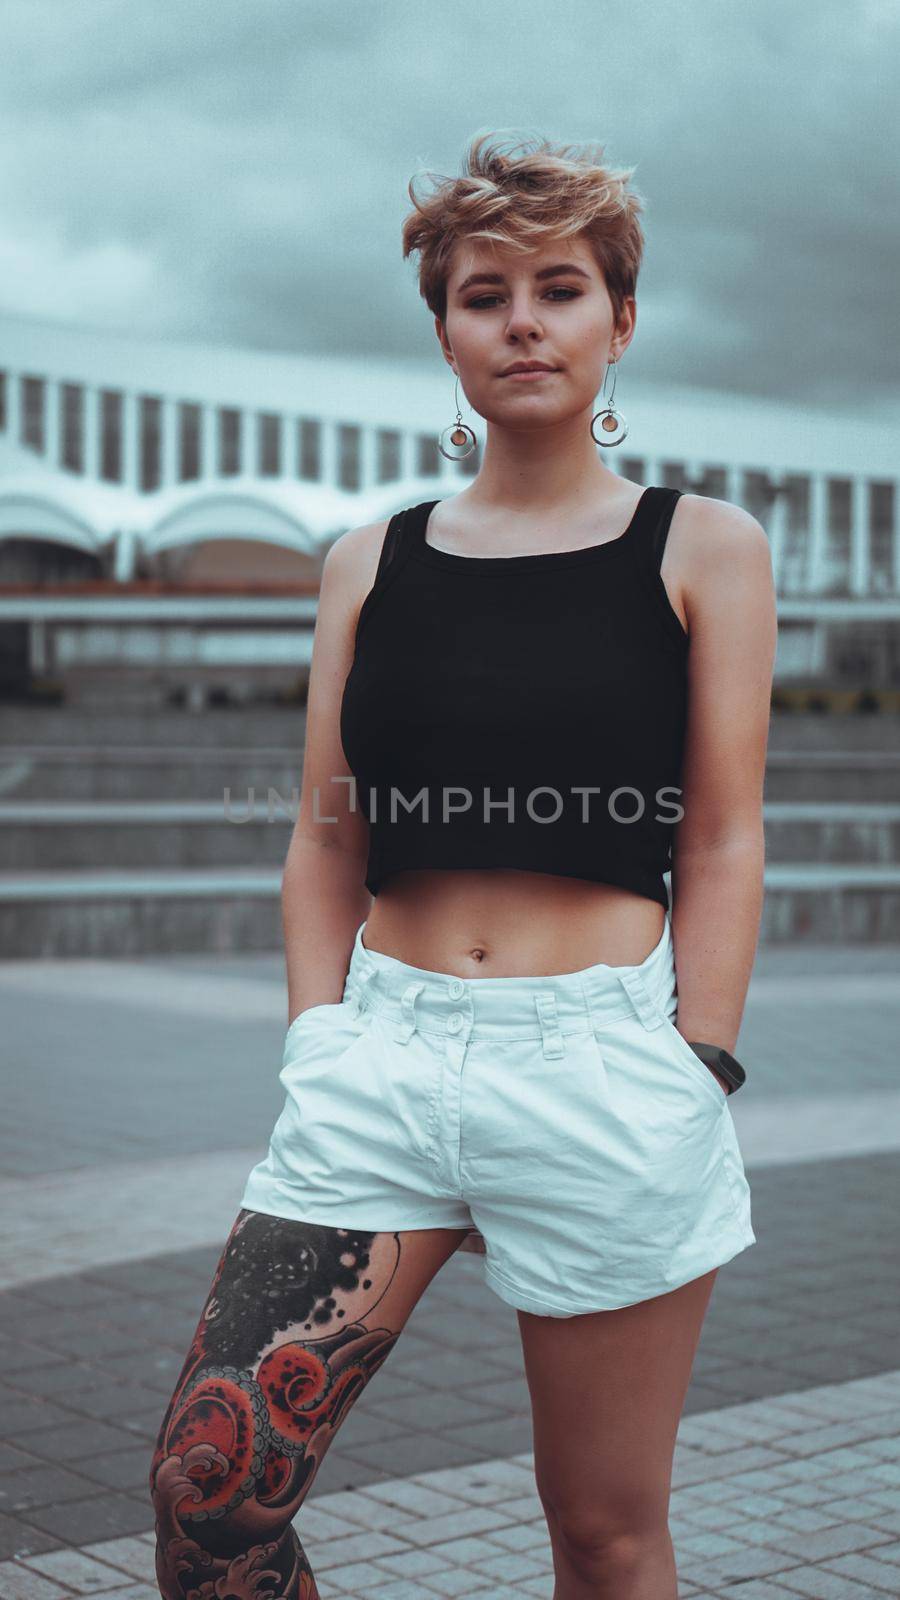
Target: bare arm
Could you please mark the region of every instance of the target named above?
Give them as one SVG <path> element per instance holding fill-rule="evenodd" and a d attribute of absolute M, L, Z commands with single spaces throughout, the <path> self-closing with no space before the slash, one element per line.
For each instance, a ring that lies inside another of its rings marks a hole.
<path fill-rule="evenodd" d="M 777 637 L 776 599 L 768 540 L 762 526 L 743 509 L 719 500 L 692 497 L 690 535 L 684 540 L 682 597 L 690 629 L 688 721 L 682 782 L 684 815 L 674 834 L 672 876 L 672 919 L 679 1000 L 677 1026 L 685 1038 L 735 1049 L 755 955 L 763 903 L 765 850 L 762 809 L 772 681 Z"/>
<path fill-rule="evenodd" d="M 361 604 L 372 585 L 387 524 L 382 522 L 349 530 L 330 547 L 323 565 L 311 661 L 302 782 L 297 816 L 283 870 L 281 896 L 288 989 L 289 1022 L 311 1005 L 341 1001 L 356 930 L 367 916 L 372 902 L 364 883 L 369 827 L 363 812 L 353 805 L 354 787 L 340 738 L 340 707 L 345 682 L 352 662 L 354 634 Z"/>

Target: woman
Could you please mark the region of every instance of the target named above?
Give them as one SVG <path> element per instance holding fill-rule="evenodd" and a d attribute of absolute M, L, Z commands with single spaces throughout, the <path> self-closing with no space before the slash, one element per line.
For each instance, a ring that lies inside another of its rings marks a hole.
<path fill-rule="evenodd" d="M 487 428 L 482 468 L 462 492 L 343 534 L 324 561 L 310 684 L 302 795 L 282 881 L 290 1019 L 281 1077 L 287 1096 L 266 1157 L 252 1172 L 158 1441 L 152 1476 L 161 1593 L 179 1599 L 215 1578 L 229 1593 L 262 1574 L 288 1600 L 317 1592 L 292 1522 L 339 1422 L 392 1348 L 427 1284 L 458 1247 L 483 1246 L 487 1284 L 517 1310 L 533 1410 L 536 1477 L 553 1544 L 557 1599 L 672 1600 L 677 1586 L 667 1516 L 674 1438 L 717 1268 L 754 1242 L 747 1184 L 726 1098 L 743 1075 L 733 1056 L 758 936 L 763 887 L 762 794 L 776 625 L 768 540 L 757 521 L 728 502 L 625 481 L 606 466 L 595 444 L 623 434 L 620 414 L 593 401 L 634 336 L 641 202 L 599 151 L 529 142 L 508 151 L 486 136 L 473 141 L 462 176 L 419 198 L 404 228 L 404 254 L 420 250 L 420 281 L 446 361 Z M 458 412 L 447 449 L 471 442 Z"/>

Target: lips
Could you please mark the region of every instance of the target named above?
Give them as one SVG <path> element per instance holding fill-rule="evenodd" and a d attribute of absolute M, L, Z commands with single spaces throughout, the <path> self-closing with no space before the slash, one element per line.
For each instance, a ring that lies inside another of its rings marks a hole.
<path fill-rule="evenodd" d="M 505 371 L 499 375 L 506 377 L 535 376 L 552 372 L 558 370 L 557 369 L 541 364 L 542 365 L 515 366 Z"/>

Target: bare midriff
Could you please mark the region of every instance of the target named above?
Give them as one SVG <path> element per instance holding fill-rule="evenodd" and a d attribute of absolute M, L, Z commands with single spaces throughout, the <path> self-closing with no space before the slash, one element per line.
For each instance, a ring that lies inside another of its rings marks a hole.
<path fill-rule="evenodd" d="M 547 976 L 573 972 L 600 963 L 613 966 L 640 964 L 659 943 L 667 913 L 659 902 L 615 886 L 519 869 L 459 870 L 413 870 L 397 873 L 382 886 L 368 915 L 363 934 L 364 946 L 413 966 L 461 977 Z"/>

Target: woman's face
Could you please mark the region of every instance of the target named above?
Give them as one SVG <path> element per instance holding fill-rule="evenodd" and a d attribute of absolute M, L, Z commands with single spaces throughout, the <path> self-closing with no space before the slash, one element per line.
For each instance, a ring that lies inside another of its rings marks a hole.
<path fill-rule="evenodd" d="M 461 387 L 473 409 L 497 425 L 528 430 L 567 420 L 593 407 L 610 359 L 617 359 L 632 338 L 636 310 L 633 297 L 626 300 L 617 331 L 612 304 L 603 276 L 586 241 L 580 238 L 547 243 L 524 255 L 478 241 L 457 246 L 447 284 L 446 324 L 436 318 L 436 328 L 446 358 L 458 373 Z M 542 362 L 552 370 L 532 376 L 513 376 L 506 369 L 518 362 Z"/>

